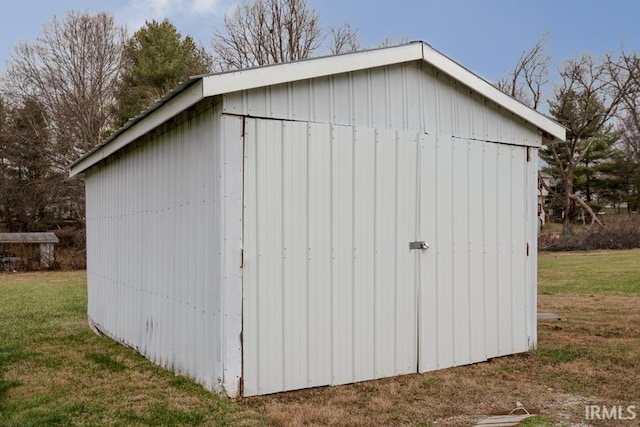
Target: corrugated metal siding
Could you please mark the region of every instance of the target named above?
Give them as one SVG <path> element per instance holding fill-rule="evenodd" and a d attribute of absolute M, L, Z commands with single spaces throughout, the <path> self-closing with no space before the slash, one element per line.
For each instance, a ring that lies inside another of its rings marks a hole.
<path fill-rule="evenodd" d="M 240 292 L 241 205 L 242 189 L 242 153 L 241 122 L 234 129 L 237 149 L 229 138 L 225 142 L 224 127 L 220 125 L 220 108 L 208 105 L 179 116 L 174 122 L 157 130 L 133 150 L 89 171 L 86 176 L 89 316 L 106 333 L 135 348 L 142 354 L 157 363 L 193 378 L 208 388 L 223 392 L 223 383 L 235 375 L 236 389 L 240 370 L 240 307 L 223 301 L 227 296 L 222 283 L 236 281 L 236 290 Z M 232 349 L 233 338 L 226 336 L 224 317 L 235 311 L 237 319 L 236 349 Z M 225 376 L 223 358 L 236 351 L 238 367 Z M 229 217 L 229 206 L 235 203 L 236 217 Z M 225 170 L 227 162 L 236 165 L 237 171 Z M 235 246 L 235 259 L 230 263 L 229 254 Z"/>
<path fill-rule="evenodd" d="M 329 384 L 340 384 L 417 371 L 417 332 L 415 270 L 418 255 L 407 247 L 415 235 L 417 202 L 416 155 L 418 151 L 417 133 L 407 137 L 400 132 L 363 130 L 323 124 L 247 119 L 245 139 L 245 176 L 244 359 L 244 396 Z"/>
<path fill-rule="evenodd" d="M 527 147 L 448 137 L 443 139 L 419 133 L 247 118 L 245 138 L 244 329 L 244 395 L 253 395 L 330 384 L 338 384 L 460 365 L 527 350 L 535 324 L 530 324 L 531 261 L 524 251 L 533 238 L 529 224 L 532 194 L 528 184 L 536 173 L 527 160 Z M 425 240 L 432 245 L 428 252 L 410 251 L 407 244 L 414 240 Z"/>
<path fill-rule="evenodd" d="M 540 146 L 541 138 L 537 130 L 524 121 L 427 64 L 419 61 L 320 78 L 231 93 L 224 95 L 224 113 L 276 119 L 329 123 L 369 128 L 423 131 L 429 134 L 490 141 L 519 145 Z"/>
<path fill-rule="evenodd" d="M 526 247 L 537 237 L 530 227 L 532 190 L 529 184 L 535 176 L 535 169 L 526 158 L 527 148 L 458 138 L 438 138 L 424 134 L 421 141 L 420 234 L 432 246 L 420 259 L 420 372 L 481 361 L 489 358 L 528 350 L 535 325 L 531 320 L 531 289 L 535 287 L 534 259 L 526 254 Z"/>
<path fill-rule="evenodd" d="M 87 221 L 89 296 L 89 315 L 101 328 L 158 363 L 188 375 L 212 389 L 236 396 L 243 376 L 245 396 L 329 384 L 338 384 L 465 364 L 526 349 L 535 344 L 536 232 L 536 149 L 531 149 L 534 160 L 527 162 L 527 146 L 538 147 L 542 138 L 529 126 L 420 61 L 225 95 L 222 104 L 203 110 L 204 103 L 150 134 L 137 148 L 89 171 L 87 178 Z M 432 248 L 425 252 L 408 250 L 409 241 L 426 240 Z"/>
<path fill-rule="evenodd" d="M 256 119 L 246 119 L 245 144 L 244 392 L 246 396 L 330 384 L 338 384 L 460 365 L 527 350 L 535 324 L 531 324 L 530 288 L 535 282 L 525 245 L 535 239 L 530 224 L 531 182 L 536 173 L 523 147 L 457 138 L 440 138 L 418 133 L 322 124 Z M 408 250 L 409 241 L 426 240 L 432 247 L 426 252 Z"/>

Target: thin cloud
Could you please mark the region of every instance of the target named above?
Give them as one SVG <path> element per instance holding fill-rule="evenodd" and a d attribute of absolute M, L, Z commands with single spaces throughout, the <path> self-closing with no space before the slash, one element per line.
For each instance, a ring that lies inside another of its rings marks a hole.
<path fill-rule="evenodd" d="M 223 1 L 219 0 L 134 0 L 129 2 L 118 14 L 122 22 L 126 23 L 129 29 L 134 31 L 144 25 L 145 21 L 156 20 L 160 20 L 167 18 L 173 21 L 176 20 L 207 16 L 211 16 L 224 13 L 225 9 Z"/>
<path fill-rule="evenodd" d="M 190 2 L 191 4 L 191 12 L 201 14 L 215 14 L 221 11 L 222 7 L 220 0 L 194 0 Z"/>

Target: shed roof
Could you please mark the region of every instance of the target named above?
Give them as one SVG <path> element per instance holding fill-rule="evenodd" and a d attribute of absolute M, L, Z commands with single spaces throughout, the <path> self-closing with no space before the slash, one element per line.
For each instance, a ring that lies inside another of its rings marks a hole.
<path fill-rule="evenodd" d="M 413 61 L 422 60 L 462 83 L 471 89 L 535 126 L 552 137 L 565 141 L 566 129 L 554 121 L 504 93 L 485 80 L 423 42 L 414 42 L 404 45 L 309 59 L 221 73 L 193 76 L 139 115 L 128 122 L 93 150 L 70 166 L 70 177 L 81 173 L 198 102 L 204 98 L 238 91 L 337 74 Z"/>
<path fill-rule="evenodd" d="M 0 233 L 0 243 L 59 243 L 59 240 L 56 235 L 52 232 L 28 232 L 26 233 Z"/>

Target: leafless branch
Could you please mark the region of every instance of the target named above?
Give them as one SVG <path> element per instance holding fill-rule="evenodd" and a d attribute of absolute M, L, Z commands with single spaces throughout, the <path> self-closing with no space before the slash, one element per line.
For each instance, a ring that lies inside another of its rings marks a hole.
<path fill-rule="evenodd" d="M 507 76 L 499 80 L 496 84 L 497 88 L 534 109 L 538 109 L 542 98 L 542 92 L 543 88 L 548 82 L 548 68 L 552 57 L 545 55 L 546 45 L 550 37 L 545 33 L 539 41 L 538 41 L 528 50 L 523 51 L 512 72 L 507 72 Z"/>
<path fill-rule="evenodd" d="M 357 35 L 357 30 L 353 30 L 349 24 L 346 23 L 339 27 L 329 27 L 329 34 L 330 39 L 329 43 L 329 47 L 332 54 L 336 54 L 354 52 L 360 49 L 360 44 Z"/>
<path fill-rule="evenodd" d="M 121 55 L 126 31 L 117 25 L 111 15 L 103 13 L 92 16 L 87 13 L 69 12 L 64 20 L 54 17 L 44 28 L 35 42 L 18 44 L 8 63 L 8 68 L 2 83 L 5 98 L 18 105 L 26 99 L 37 99 L 43 108 L 53 134 L 53 143 L 57 145 L 55 164 L 62 169 L 99 142 L 102 131 L 108 126 L 114 99 L 114 90 L 121 68 Z"/>
<path fill-rule="evenodd" d="M 322 36 L 317 12 L 308 6 L 305 0 L 243 0 L 232 13 L 226 15 L 223 24 L 224 30 L 215 32 L 212 41 L 212 46 L 215 53 L 215 67 L 221 70 L 239 69 L 308 58 L 322 43 Z"/>

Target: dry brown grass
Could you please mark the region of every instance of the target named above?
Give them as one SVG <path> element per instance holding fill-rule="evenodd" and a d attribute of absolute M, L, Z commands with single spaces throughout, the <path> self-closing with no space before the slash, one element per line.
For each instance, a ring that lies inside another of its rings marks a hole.
<path fill-rule="evenodd" d="M 335 387 L 326 387 L 245 399 L 242 404 L 263 413 L 278 426 L 309 425 L 363 426 L 378 425 L 425 425 L 468 426 L 496 411 L 512 409 L 518 400 L 528 408 L 538 408 L 554 425 L 585 425 L 585 405 L 595 404 L 618 405 L 640 404 L 640 298 L 635 296 L 590 296 L 540 295 L 539 311 L 554 312 L 563 316 L 561 321 L 540 321 L 539 326 L 539 350 L 530 353 L 494 359 L 485 363 L 433 372 Z M 589 425 L 598 426 L 612 425 L 612 421 L 589 421 Z M 636 425 L 629 421 L 619 421 L 617 425 Z"/>
<path fill-rule="evenodd" d="M 84 272 L 32 273 L 0 276 L 0 425 L 263 425 L 268 422 L 282 426 L 313 425 L 358 426 L 383 425 L 409 425 L 468 426 L 496 411 L 512 409 L 518 400 L 528 408 L 537 408 L 550 422 L 542 425 L 585 426 L 585 405 L 636 405 L 640 416 L 640 282 L 637 264 L 640 250 L 542 255 L 540 312 L 557 312 L 563 320 L 539 322 L 539 349 L 529 353 L 495 359 L 485 363 L 439 371 L 335 387 L 326 387 L 245 399 L 236 403 L 219 399 L 185 378 L 176 376 L 155 366 L 131 350 L 90 332 L 86 324 Z M 588 421 L 591 426 L 622 426 L 639 425 L 637 421 Z M 580 271 L 579 277 L 558 272 Z M 603 277 L 607 278 L 607 285 L 597 281 Z"/>

